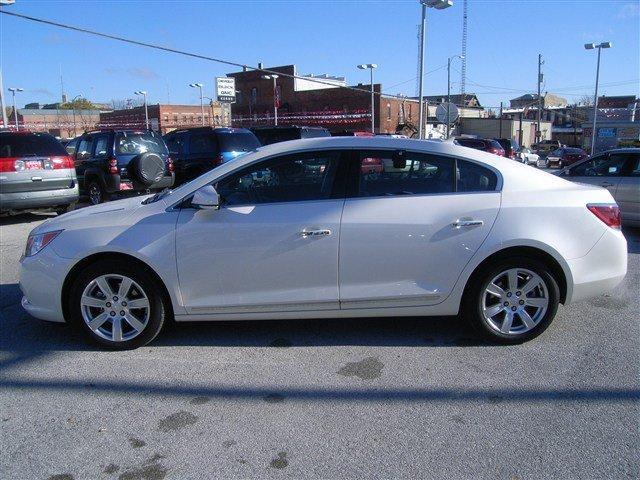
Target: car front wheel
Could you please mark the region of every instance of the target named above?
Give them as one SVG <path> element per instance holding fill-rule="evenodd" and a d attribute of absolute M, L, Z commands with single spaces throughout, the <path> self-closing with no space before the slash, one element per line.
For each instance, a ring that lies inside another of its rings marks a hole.
<path fill-rule="evenodd" d="M 157 336 L 163 325 L 166 313 L 161 290 L 152 276 L 147 271 L 120 261 L 99 261 L 83 270 L 73 283 L 69 300 L 70 323 L 81 330 L 91 341 L 107 348 L 118 350 L 137 348 L 150 342 Z"/>
<path fill-rule="evenodd" d="M 549 326 L 556 314 L 560 297 L 558 284 L 546 265 L 534 259 L 516 258 L 501 261 L 497 264 L 484 269 L 473 279 L 473 283 L 465 291 L 463 302 L 463 313 L 479 333 L 489 340 L 505 344 L 517 344 L 534 338 L 540 334 Z"/>

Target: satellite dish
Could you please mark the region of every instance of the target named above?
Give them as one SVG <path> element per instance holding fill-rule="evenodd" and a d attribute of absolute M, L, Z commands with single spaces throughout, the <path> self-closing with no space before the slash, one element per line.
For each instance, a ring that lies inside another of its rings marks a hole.
<path fill-rule="evenodd" d="M 436 117 L 440 123 L 447 123 L 447 111 L 449 112 L 448 119 L 450 124 L 454 124 L 459 117 L 459 109 L 455 104 L 451 103 L 444 103 L 437 106 L 436 111 Z"/>

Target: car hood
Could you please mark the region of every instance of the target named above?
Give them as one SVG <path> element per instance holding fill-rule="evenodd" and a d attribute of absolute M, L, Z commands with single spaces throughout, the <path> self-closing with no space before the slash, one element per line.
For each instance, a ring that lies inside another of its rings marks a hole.
<path fill-rule="evenodd" d="M 88 225 L 97 226 L 101 226 L 107 224 L 115 225 L 120 224 L 133 224 L 138 215 L 135 215 L 135 212 L 145 206 L 141 203 L 148 196 L 137 196 L 134 197 L 102 204 L 78 209 L 60 216 L 51 218 L 39 225 L 32 233 L 38 233 L 56 230 L 68 230 L 80 226 L 84 228 Z"/>

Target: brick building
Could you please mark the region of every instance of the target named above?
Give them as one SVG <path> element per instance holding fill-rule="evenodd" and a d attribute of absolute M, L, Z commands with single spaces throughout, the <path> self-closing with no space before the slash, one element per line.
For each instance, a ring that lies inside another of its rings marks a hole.
<path fill-rule="evenodd" d="M 42 108 L 26 108 L 17 110 L 19 127 L 24 130 L 46 132 L 63 139 L 70 138 L 80 134 L 86 130 L 91 130 L 96 128 L 100 121 L 101 110 L 44 109 Z M 16 120 L 13 111 L 9 116 L 9 125 L 12 126 Z M 35 107 L 36 104 L 30 104 Z"/>
<path fill-rule="evenodd" d="M 343 77 L 335 77 L 327 75 L 316 76 L 308 75 L 303 78 L 285 77 L 281 75 L 277 80 L 277 94 L 279 99 L 278 120 L 279 125 L 295 125 L 322 126 L 334 133 L 345 131 L 371 131 L 371 104 L 370 85 L 364 84 L 354 85 L 363 91 L 340 88 L 347 85 Z M 236 80 L 237 99 L 232 106 L 233 126 L 246 126 L 273 124 L 274 95 L 273 80 L 262 79 L 263 71 L 252 70 L 227 74 Z M 416 124 L 418 119 L 418 101 L 406 99 L 404 100 L 379 94 L 381 90 L 381 84 L 374 84 L 375 97 L 375 133 L 394 133 L 407 124 Z M 268 68 L 268 70 L 289 75 L 297 75 L 295 64 Z M 328 84 L 315 83 L 314 79 L 320 80 Z"/>
<path fill-rule="evenodd" d="M 185 105 L 152 104 L 148 105 L 149 127 L 164 134 L 178 128 L 195 127 L 202 126 L 202 113 L 200 105 Z M 143 105 L 129 109 L 124 109 L 101 113 L 99 125 L 100 128 L 145 128 L 145 110 Z M 227 108 L 217 102 L 204 105 L 204 123 L 208 126 L 230 126 L 230 114 Z"/>

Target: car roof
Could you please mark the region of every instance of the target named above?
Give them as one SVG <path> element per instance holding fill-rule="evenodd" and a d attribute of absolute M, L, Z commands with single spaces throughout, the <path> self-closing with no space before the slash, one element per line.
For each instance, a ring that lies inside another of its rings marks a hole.
<path fill-rule="evenodd" d="M 197 127 L 178 129 L 167 133 L 166 135 L 170 135 L 179 133 L 190 132 L 203 132 L 226 133 L 244 133 L 246 132 L 251 133 L 251 131 L 247 129 L 243 128 L 221 127 L 206 127 Z"/>
<path fill-rule="evenodd" d="M 612 153 L 639 153 L 640 155 L 640 148 L 636 147 L 626 147 L 624 148 L 612 149 L 601 152 L 597 153 L 599 154 Z"/>

